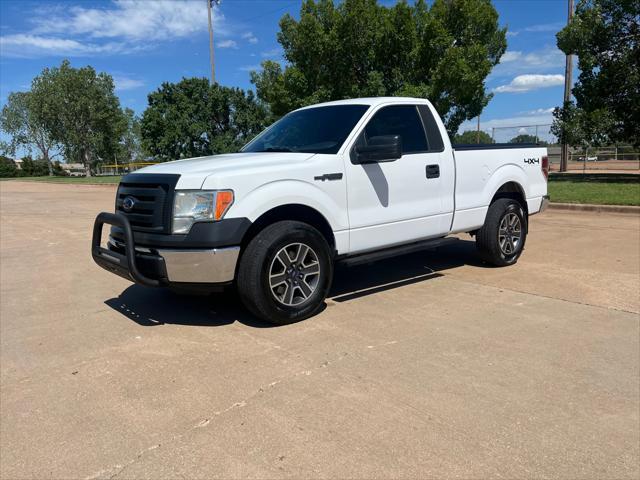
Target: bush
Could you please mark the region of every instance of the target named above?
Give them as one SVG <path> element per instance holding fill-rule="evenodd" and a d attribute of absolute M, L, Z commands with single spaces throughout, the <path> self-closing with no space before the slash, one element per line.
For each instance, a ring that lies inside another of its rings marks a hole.
<path fill-rule="evenodd" d="M 53 175 L 58 176 L 69 176 L 68 172 L 62 168 L 60 161 L 55 161 L 52 166 Z"/>
<path fill-rule="evenodd" d="M 39 160 L 34 160 L 29 156 L 27 156 L 22 158 L 22 176 L 47 176 L 49 172 L 48 166 L 46 161 L 38 159 Z"/>
<path fill-rule="evenodd" d="M 18 172 L 15 162 L 9 158 L 4 156 L 0 156 L 0 178 L 9 178 L 17 176 Z"/>

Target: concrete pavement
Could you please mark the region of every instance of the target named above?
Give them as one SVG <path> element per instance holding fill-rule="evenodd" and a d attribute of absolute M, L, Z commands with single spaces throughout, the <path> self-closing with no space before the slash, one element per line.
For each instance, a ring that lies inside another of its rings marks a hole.
<path fill-rule="evenodd" d="M 135 286 L 94 266 L 89 253 L 90 231 L 96 212 L 113 209 L 114 187 L 53 185 L 10 181 L 0 183 L 0 478 L 489 478 L 638 478 L 640 453 L 640 217 L 627 215 L 551 211 L 532 219 L 525 253 L 517 265 L 499 270 L 478 264 L 468 236 L 456 245 L 349 269 L 339 268 L 331 299 L 322 315 L 287 327 L 270 327 L 248 316 L 231 293 L 209 297 L 189 297 Z"/>

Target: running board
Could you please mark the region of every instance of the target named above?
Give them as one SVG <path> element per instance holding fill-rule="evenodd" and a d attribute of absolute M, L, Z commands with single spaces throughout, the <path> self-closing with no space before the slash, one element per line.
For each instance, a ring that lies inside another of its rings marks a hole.
<path fill-rule="evenodd" d="M 354 266 L 374 262 L 385 258 L 412 253 L 419 251 L 430 249 L 459 242 L 461 240 L 456 237 L 445 237 L 400 245 L 370 252 L 339 258 L 336 260 L 341 264 L 347 266 Z"/>

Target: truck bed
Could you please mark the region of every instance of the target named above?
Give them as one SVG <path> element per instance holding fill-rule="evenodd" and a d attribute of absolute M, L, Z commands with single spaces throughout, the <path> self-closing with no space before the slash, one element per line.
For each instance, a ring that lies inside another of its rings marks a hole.
<path fill-rule="evenodd" d="M 530 214 L 539 212 L 543 196 L 547 194 L 547 181 L 542 170 L 543 158 L 547 156 L 547 148 L 533 144 L 478 144 L 476 145 L 454 145 L 454 154 L 456 169 L 455 196 L 455 215 L 452 227 L 452 232 L 465 231 L 481 227 L 494 194 L 501 186 L 507 183 L 522 193 L 527 203 Z"/>

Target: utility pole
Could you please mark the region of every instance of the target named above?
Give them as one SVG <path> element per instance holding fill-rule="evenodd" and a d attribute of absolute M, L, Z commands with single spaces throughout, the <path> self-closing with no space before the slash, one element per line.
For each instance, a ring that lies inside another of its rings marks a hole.
<path fill-rule="evenodd" d="M 477 139 L 476 137 L 477 142 L 475 143 L 480 144 L 480 115 L 478 115 L 477 126 Z"/>
<path fill-rule="evenodd" d="M 215 84 L 214 44 L 213 35 L 212 11 L 214 4 L 219 5 L 221 0 L 207 0 L 208 18 L 209 40 L 210 55 L 211 71 L 211 85 Z"/>
<path fill-rule="evenodd" d="M 570 99 L 571 95 L 572 73 L 573 62 L 571 53 L 570 55 L 566 55 L 565 74 L 564 97 L 564 102 L 563 107 Z M 563 137 L 563 142 L 561 146 L 561 155 L 560 172 L 566 172 L 568 167 L 569 151 L 569 146 Z M 568 0 L 568 14 L 567 25 L 569 25 L 573 17 L 574 5 L 574 0 Z"/>

